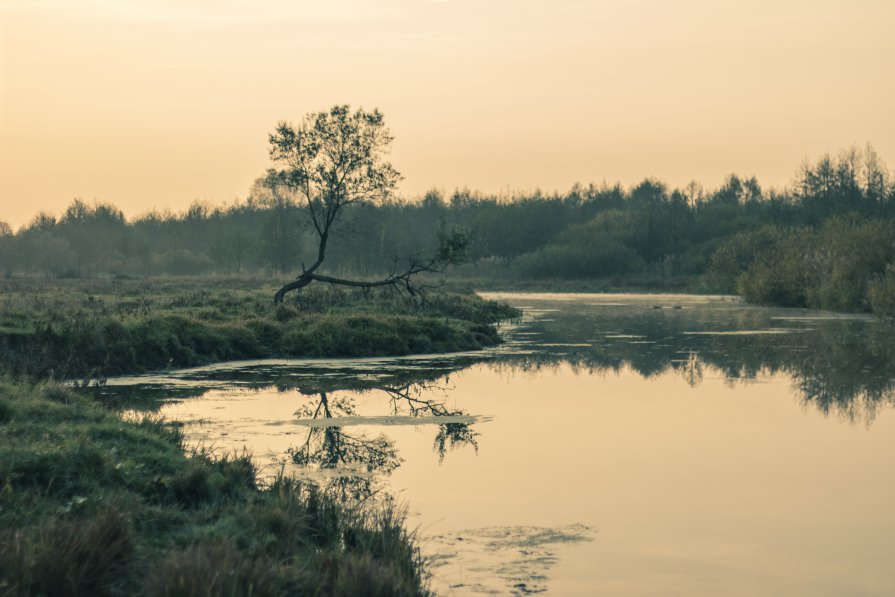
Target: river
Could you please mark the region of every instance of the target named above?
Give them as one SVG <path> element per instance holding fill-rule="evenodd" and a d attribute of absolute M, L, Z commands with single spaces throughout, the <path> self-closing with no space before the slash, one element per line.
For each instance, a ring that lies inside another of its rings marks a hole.
<path fill-rule="evenodd" d="M 222 450 L 249 449 L 268 475 L 284 468 L 352 502 L 393 496 L 406 506 L 433 575 L 432 585 L 440 594 L 671 595 L 895 595 L 895 480 L 889 460 L 895 452 L 895 328 L 871 317 L 746 306 L 735 298 L 680 295 L 506 294 L 485 295 L 523 309 L 523 319 L 503 325 L 504 345 L 483 352 L 380 359 L 272 360 L 230 363 L 169 373 L 110 379 L 104 391 L 158 410 L 167 418 L 185 422 L 188 441 Z"/>

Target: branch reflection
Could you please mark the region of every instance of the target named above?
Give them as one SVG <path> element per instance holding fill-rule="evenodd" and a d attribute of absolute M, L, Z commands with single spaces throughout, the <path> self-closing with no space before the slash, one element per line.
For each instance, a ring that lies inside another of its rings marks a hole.
<path fill-rule="evenodd" d="M 418 381 L 372 387 L 368 384 L 360 391 L 347 379 L 338 390 L 339 383 L 327 383 L 327 390 L 319 387 L 297 389 L 303 402 L 296 411 L 297 423 L 308 428 L 304 441 L 287 451 L 291 462 L 304 468 L 306 473 L 322 490 L 339 499 L 364 500 L 377 492 L 381 478 L 391 473 L 403 463 L 393 441 L 384 432 L 373 437 L 364 431 L 347 431 L 349 427 L 371 425 L 431 424 L 437 427 L 433 446 L 440 463 L 450 451 L 467 445 L 478 451 L 478 432 L 471 429 L 477 419 L 462 410 L 448 407 L 443 399 L 437 397 L 445 392 L 447 376 L 434 380 L 423 378 Z M 376 405 L 386 414 L 379 416 L 359 415 L 357 403 L 362 396 L 366 409 Z"/>

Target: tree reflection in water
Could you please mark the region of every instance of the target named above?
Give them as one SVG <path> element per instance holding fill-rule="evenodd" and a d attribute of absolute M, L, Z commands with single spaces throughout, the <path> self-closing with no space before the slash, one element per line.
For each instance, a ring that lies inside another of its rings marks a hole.
<path fill-rule="evenodd" d="M 448 409 L 443 403 L 437 400 L 422 398 L 423 394 L 433 390 L 438 387 L 428 382 L 419 382 L 398 387 L 383 387 L 382 389 L 389 396 L 393 415 L 399 415 L 404 409 L 412 417 L 426 416 L 431 417 L 458 417 L 469 416 L 464 411 Z M 446 453 L 458 447 L 468 445 L 478 452 L 478 432 L 474 431 L 468 423 L 458 422 L 446 422 L 438 425 L 438 430 L 434 442 L 434 448 L 439 457 L 439 462 L 443 462 Z"/>
<path fill-rule="evenodd" d="M 689 386 L 698 387 L 707 376 L 722 377 L 731 384 L 779 374 L 791 378 L 796 398 L 825 415 L 835 415 L 847 421 L 871 424 L 882 409 L 895 405 L 895 323 L 860 317 L 845 317 L 808 311 L 758 308 L 732 302 L 695 300 L 683 308 L 653 308 L 652 301 L 618 305 L 599 306 L 568 302 L 561 311 L 541 320 L 535 319 L 527 324 L 525 341 L 518 343 L 520 355 L 510 355 L 494 363 L 496 367 L 513 371 L 531 371 L 567 365 L 577 372 L 600 373 L 628 370 L 648 379 L 675 370 Z"/>
<path fill-rule="evenodd" d="M 334 395 L 333 390 L 317 389 L 310 390 L 299 389 L 299 395 L 307 400 L 295 413 L 301 422 L 308 425 L 307 435 L 304 442 L 287 450 L 292 462 L 308 469 L 326 473 L 317 476 L 314 481 L 322 490 L 340 499 L 363 500 L 377 492 L 378 478 L 392 473 L 402 462 L 393 441 L 384 434 L 372 438 L 363 432 L 345 432 L 346 420 L 352 424 L 363 424 L 364 418 L 358 417 L 355 395 Z M 436 382 L 423 380 L 417 382 L 366 388 L 364 394 L 375 393 L 385 397 L 390 415 L 394 417 L 406 417 L 428 423 L 433 419 L 444 418 L 446 422 L 437 424 L 438 429 L 434 441 L 434 449 L 441 463 L 449 450 L 468 445 L 478 452 L 477 433 L 470 426 L 475 420 L 462 410 L 448 408 L 443 401 L 423 396 L 445 388 Z"/>
<path fill-rule="evenodd" d="M 438 425 L 432 444 L 440 461 L 452 450 L 466 446 L 478 451 L 478 433 L 472 426 L 476 419 L 438 399 L 452 374 L 478 364 L 512 375 L 565 366 L 578 373 L 632 372 L 646 379 L 673 372 L 694 387 L 719 376 L 731 384 L 779 374 L 791 380 L 795 399 L 823 414 L 870 425 L 881 410 L 895 405 L 895 324 L 864 318 L 848 318 L 795 310 L 765 309 L 724 301 L 693 298 L 681 308 L 654 308 L 653 299 L 631 299 L 628 304 L 600 305 L 569 301 L 546 317 L 528 318 L 500 351 L 455 356 L 334 362 L 308 361 L 299 363 L 263 361 L 156 376 L 154 384 L 135 378 L 131 385 L 111 383 L 97 390 L 103 399 L 130 403 L 134 409 L 158 408 L 161 399 L 196 397 L 221 386 L 263 390 L 274 386 L 283 393 L 297 392 L 304 398 L 296 416 L 309 421 L 306 440 L 289 451 L 292 461 L 340 484 L 340 493 L 360 495 L 373 492 L 372 477 L 392 473 L 402 463 L 393 443 L 385 434 L 371 437 L 346 425 L 362 425 L 366 419 L 357 413 L 356 404 L 378 404 L 382 414 Z M 531 304 L 536 309 L 545 305 L 536 299 Z M 368 425 L 389 424 L 369 419 Z"/>

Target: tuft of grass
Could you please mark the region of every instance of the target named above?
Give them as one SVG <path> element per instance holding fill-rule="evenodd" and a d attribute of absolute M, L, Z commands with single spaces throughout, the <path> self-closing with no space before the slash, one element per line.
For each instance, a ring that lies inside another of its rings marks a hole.
<path fill-rule="evenodd" d="M 172 597 L 244 597 L 291 594 L 290 582 L 275 570 L 269 569 L 267 561 L 249 556 L 229 540 L 215 540 L 172 551 L 162 560 L 154 565 L 141 592 L 148 596 Z"/>
<path fill-rule="evenodd" d="M 0 587 L 9 589 L 12 594 L 30 595 L 98 595 L 111 593 L 122 587 L 128 574 L 128 568 L 134 557 L 134 535 L 129 519 L 115 508 L 109 508 L 80 519 L 70 520 L 51 518 L 27 534 L 20 530 L 9 532 L 0 541 L 0 569 L 4 570 L 5 577 Z"/>
<path fill-rule="evenodd" d="M 282 474 L 266 485 L 258 485 L 257 472 L 249 454 L 220 454 L 208 449 L 185 453 L 179 429 L 151 416 L 128 421 L 98 403 L 54 383 L 37 384 L 0 378 L 0 404 L 5 404 L 0 439 L 0 595 L 101 595 L 124 594 L 165 595 L 427 595 L 426 573 L 413 535 L 404 528 L 404 511 L 390 502 L 353 506 Z"/>

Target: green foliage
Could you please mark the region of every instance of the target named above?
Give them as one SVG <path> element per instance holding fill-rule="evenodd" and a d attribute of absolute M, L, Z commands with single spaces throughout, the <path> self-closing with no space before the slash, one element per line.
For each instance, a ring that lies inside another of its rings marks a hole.
<path fill-rule="evenodd" d="M 635 226 L 633 220 L 628 214 L 618 211 L 609 211 L 601 214 L 588 223 L 572 226 L 559 238 L 533 252 L 520 256 L 515 267 L 521 276 L 535 278 L 603 278 L 641 270 L 643 262 L 636 250 L 630 247 L 627 241 L 633 241 Z"/>
<path fill-rule="evenodd" d="M 280 476 L 268 485 L 257 487 L 255 467 L 248 455 L 217 455 L 206 450 L 185 455 L 177 430 L 155 419 L 125 420 L 88 398 L 54 384 L 36 385 L 0 379 L 0 399 L 8 408 L 0 432 L 0 593 L 14 595 L 285 595 L 426 594 L 425 573 L 413 536 L 404 529 L 404 512 L 390 503 L 360 507 L 340 502 L 294 480 Z"/>
<path fill-rule="evenodd" d="M 154 212 L 128 222 L 113 206 L 75 201 L 60 219 L 44 213 L 19 230 L 0 232 L 0 268 L 7 276 L 38 275 L 66 277 L 226 274 L 274 275 L 296 274 L 317 255 L 319 239 L 313 225 L 302 226 L 302 210 L 326 211 L 328 173 L 338 166 L 322 153 L 323 139 L 350 138 L 369 128 L 362 146 L 354 147 L 380 176 L 369 179 L 361 166 L 349 174 L 375 202 L 339 195 L 338 223 L 326 246 L 326 268 L 346 276 L 380 277 L 396 268 L 395 257 L 429 255 L 440 233 L 443 262 L 464 263 L 463 275 L 516 281 L 529 276 L 583 280 L 611 276 L 699 276 L 707 272 L 709 258 L 716 248 L 739 233 L 748 233 L 766 226 L 820 228 L 831 218 L 854 214 L 866 219 L 895 218 L 895 187 L 893 176 L 871 148 L 849 150 L 802 165 L 789 189 L 765 192 L 755 179 L 730 175 L 718 189 L 704 189 L 694 182 L 682 189 L 671 189 L 661 182 L 649 178 L 627 190 L 618 185 L 576 186 L 562 194 L 532 193 L 510 197 L 485 196 L 461 189 L 446 197 L 433 191 L 417 202 L 391 197 L 395 175 L 379 151 L 391 141 L 378 113 L 350 112 L 344 106 L 310 117 L 298 126 L 283 124 L 272 136 L 275 161 L 280 172 L 257 181 L 244 201 L 219 209 L 197 203 L 181 214 Z M 321 160 L 319 173 L 300 163 L 304 159 Z M 736 282 L 730 277 L 716 282 L 731 290 Z M 318 141 L 298 147 L 299 137 Z M 459 231 L 446 237 L 444 230 Z"/>
<path fill-rule="evenodd" d="M 130 519 L 113 506 L 73 520 L 51 517 L 29 533 L 15 532 L 0 539 L 0 568 L 6 572 L 0 574 L 0 589 L 10 589 L 18 594 L 60 595 L 104 595 L 119 591 L 126 582 L 129 566 L 133 565 L 135 536 Z"/>
<path fill-rule="evenodd" d="M 384 123 L 383 115 L 377 110 L 370 112 L 358 109 L 352 113 L 349 105 L 338 105 L 325 112 L 307 114 L 300 125 L 295 126 L 286 122 L 279 123 L 275 132 L 269 136 L 271 160 L 281 166 L 281 170 L 272 170 L 267 174 L 272 186 L 283 185 L 300 194 L 307 204 L 314 223 L 321 230 L 331 224 L 326 219 L 335 215 L 333 210 L 348 203 L 377 201 L 389 198 L 401 176 L 383 157 L 392 138 Z"/>
<path fill-rule="evenodd" d="M 881 316 L 888 318 L 895 318 L 895 264 L 890 264 L 883 275 L 879 278 L 871 282 L 868 289 L 868 298 L 872 311 Z"/>
<path fill-rule="evenodd" d="M 275 571 L 267 570 L 269 562 L 249 556 L 231 541 L 215 540 L 200 543 L 171 552 L 156 568 L 155 574 L 148 578 L 143 590 L 146 595 L 170 597 L 202 597 L 207 596 L 234 597 L 290 594 L 290 583 Z"/>
<path fill-rule="evenodd" d="M 794 231 L 774 230 L 772 234 L 762 239 L 766 244 L 747 268 L 745 273 L 737 278 L 737 292 L 750 302 L 790 307 L 806 307 L 810 275 L 803 257 L 802 243 L 811 243 L 815 239 L 813 233 L 807 231 L 800 235 Z"/>
<path fill-rule="evenodd" d="M 548 245 L 533 253 L 521 257 L 517 265 L 520 275 L 536 278 L 600 278 L 613 276 L 640 269 L 642 263 L 635 251 L 623 245 L 597 242 L 590 246 Z"/>
<path fill-rule="evenodd" d="M 737 233 L 718 247 L 711 256 L 709 274 L 712 283 L 722 292 L 732 292 L 736 291 L 737 278 L 759 260 L 766 259 L 768 255 L 777 251 L 778 247 L 785 235 L 784 231 L 774 225 L 768 225 L 753 231 Z"/>
<path fill-rule="evenodd" d="M 208 255 L 192 252 L 184 248 L 179 248 L 153 254 L 150 260 L 150 271 L 165 273 L 177 276 L 190 276 L 213 270 L 214 263 Z"/>
<path fill-rule="evenodd" d="M 459 265 L 467 261 L 472 241 L 472 235 L 468 231 L 458 230 L 441 230 L 438 234 L 438 245 L 436 253 L 436 259 L 437 263 L 447 265 Z"/>
<path fill-rule="evenodd" d="M 712 257 L 711 272 L 720 287 L 727 289 L 731 279 L 735 279 L 736 289 L 744 298 L 755 303 L 846 311 L 873 311 L 883 315 L 887 313 L 885 290 L 888 280 L 888 272 L 895 261 L 895 220 L 852 218 L 831 218 L 820 229 L 800 228 L 765 227 L 749 233 L 738 234 L 720 246 Z"/>
<path fill-rule="evenodd" d="M 61 217 L 41 213 L 17 232 L 0 226 L 0 272 L 14 280 L 38 276 L 55 278 L 225 275 L 258 276 L 266 286 L 274 275 L 293 277 L 320 257 L 320 234 L 312 221 L 338 223 L 327 236 L 325 268 L 340 277 L 378 279 L 407 266 L 397 255 L 419 264 L 433 256 L 440 265 L 451 264 L 454 281 L 470 280 L 489 288 L 533 287 L 682 289 L 733 292 L 740 288 L 755 300 L 850 310 L 870 310 L 868 284 L 884 270 L 860 234 L 832 221 L 889 222 L 895 219 L 895 178 L 871 147 L 843 151 L 801 165 L 788 189 L 765 191 L 755 178 L 730 175 L 717 189 L 705 189 L 695 182 L 677 190 L 651 178 L 625 189 L 618 185 L 577 185 L 565 193 L 488 196 L 460 189 L 447 196 L 433 190 L 418 201 L 399 199 L 393 195 L 397 174 L 385 160 L 390 137 L 380 114 L 338 106 L 327 112 L 310 115 L 297 126 L 282 123 L 271 137 L 272 156 L 279 170 L 257 181 L 244 201 L 220 209 L 197 203 L 181 214 L 153 212 L 130 222 L 113 206 L 75 201 Z M 836 247 L 815 246 L 816 255 L 769 256 L 771 248 L 789 251 L 777 236 L 808 238 L 813 230 Z M 158 357 L 190 362 L 191 340 L 154 349 Z M 344 141 L 345 155 L 357 154 L 358 161 L 333 159 L 342 150 L 326 152 Z M 250 313 L 245 326 L 272 330 Z M 352 189 L 332 186 L 345 173 Z M 84 331 L 96 339 L 105 337 L 104 330 Z M 0 311 L 0 329 L 12 319 Z M 737 281 L 751 267 L 750 280 Z M 798 277 L 793 282 L 780 278 L 791 273 Z M 133 359 L 125 350 L 120 360 Z M 850 251 L 848 242 L 863 249 Z"/>
<path fill-rule="evenodd" d="M 514 310 L 487 302 L 470 293 L 427 293 L 421 300 L 388 290 L 366 292 L 324 287 L 305 289 L 293 304 L 271 305 L 269 290 L 246 281 L 84 281 L 48 282 L 34 281 L 0 281 L 0 370 L 41 377 L 101 379 L 109 375 L 198 365 L 229 360 L 269 357 L 371 356 L 470 350 L 498 344 L 499 338 L 492 324 L 517 314 Z"/>
<path fill-rule="evenodd" d="M 871 220 L 866 221 L 843 218 L 835 218 L 827 221 L 818 232 L 818 240 L 821 250 L 809 266 L 813 265 L 816 284 L 810 290 L 809 305 L 840 311 L 866 311 L 870 309 L 868 298 L 869 286 L 871 282 L 885 273 L 887 265 L 895 262 L 895 221 Z"/>
<path fill-rule="evenodd" d="M 892 200 L 892 177 L 872 147 L 868 145 L 863 151 L 854 147 L 840 152 L 837 156 L 823 155 L 816 163 L 804 163 L 798 173 L 793 195 L 803 209 L 805 220 L 816 224 L 834 216 L 849 213 L 859 213 L 879 216 Z"/>

